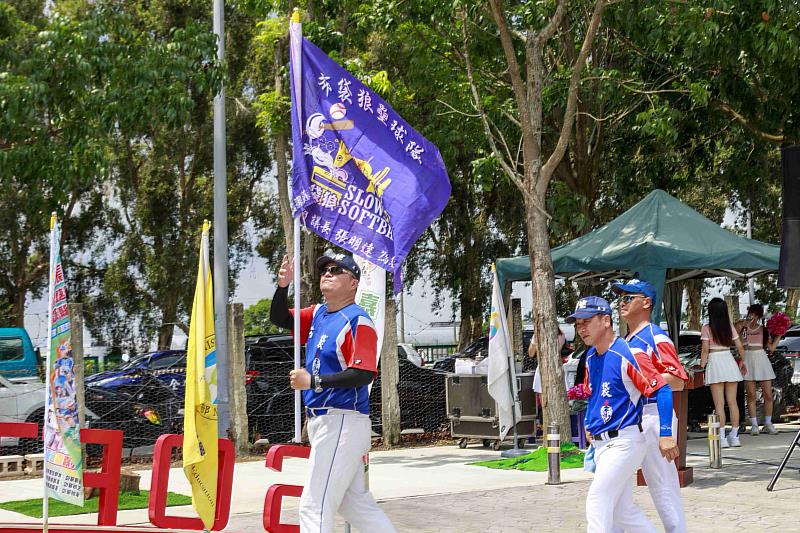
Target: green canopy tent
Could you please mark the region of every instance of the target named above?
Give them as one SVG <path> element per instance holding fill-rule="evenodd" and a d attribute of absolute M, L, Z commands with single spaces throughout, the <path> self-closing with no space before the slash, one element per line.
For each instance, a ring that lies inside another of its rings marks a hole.
<path fill-rule="evenodd" d="M 780 247 L 739 236 L 721 227 L 662 190 L 654 190 L 630 209 L 604 226 L 552 250 L 554 272 L 558 277 L 573 280 L 593 280 L 600 281 L 624 277 L 636 277 L 649 281 L 658 290 L 654 310 L 660 314 L 661 304 L 663 300 L 672 339 L 678 339 L 682 293 L 678 281 L 692 278 L 717 277 L 747 278 L 778 270 Z M 530 280 L 530 261 L 528 256 L 500 259 L 495 263 L 501 287 L 510 282 Z"/>

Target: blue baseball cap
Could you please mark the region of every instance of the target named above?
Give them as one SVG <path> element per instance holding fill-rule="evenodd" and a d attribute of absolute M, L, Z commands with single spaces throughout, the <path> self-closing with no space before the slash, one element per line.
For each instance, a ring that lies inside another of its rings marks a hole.
<path fill-rule="evenodd" d="M 360 281 L 361 270 L 351 255 L 340 254 L 333 256 L 324 255 L 318 258 L 316 262 L 316 267 L 319 273 L 328 265 L 332 263 L 337 265 L 350 272 L 355 278 L 355 279 Z"/>
<path fill-rule="evenodd" d="M 596 296 L 588 296 L 578 300 L 574 313 L 570 315 L 566 318 L 566 322 L 570 323 L 574 323 L 576 319 L 580 319 L 589 318 L 598 314 L 602 314 L 611 315 L 611 308 L 608 302 L 603 298 Z"/>
<path fill-rule="evenodd" d="M 647 281 L 636 279 L 631 279 L 624 283 L 617 283 L 612 286 L 613 291 L 618 294 L 624 293 L 641 294 L 649 298 L 655 302 L 656 296 L 656 291 L 652 285 Z"/>

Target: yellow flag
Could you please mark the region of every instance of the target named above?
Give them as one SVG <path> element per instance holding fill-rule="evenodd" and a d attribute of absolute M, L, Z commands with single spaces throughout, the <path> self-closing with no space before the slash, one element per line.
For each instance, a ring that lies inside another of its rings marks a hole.
<path fill-rule="evenodd" d="M 218 444 L 216 358 L 214 327 L 213 289 L 209 261 L 209 235 L 210 223 L 205 220 L 202 232 L 196 288 L 191 315 L 187 352 L 184 416 L 183 470 L 192 487 L 192 505 L 207 529 L 211 530 L 214 520 L 217 496 Z"/>

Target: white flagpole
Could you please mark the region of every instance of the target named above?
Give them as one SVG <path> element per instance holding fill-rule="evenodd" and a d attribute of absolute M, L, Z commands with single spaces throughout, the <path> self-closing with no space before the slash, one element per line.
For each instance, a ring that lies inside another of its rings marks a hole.
<path fill-rule="evenodd" d="M 295 103 L 300 125 L 302 123 L 302 72 L 301 68 L 302 56 L 302 26 L 300 22 L 300 11 L 295 7 L 291 17 L 290 29 L 291 76 L 295 91 Z M 293 250 L 294 272 L 294 357 L 294 368 L 300 368 L 300 270 L 301 266 L 300 257 L 301 250 L 300 231 L 300 216 L 298 215 L 294 220 Z M 301 443 L 301 391 L 295 390 L 295 399 L 294 442 Z M 291 175 L 289 181 L 289 191 L 291 191 Z"/>
<path fill-rule="evenodd" d="M 44 491 L 42 504 L 43 506 L 43 533 L 47 533 L 49 529 L 49 500 L 47 484 L 48 474 L 48 466 L 45 435 L 48 424 L 49 416 L 49 406 L 51 398 L 50 384 L 49 379 L 51 359 L 53 310 L 54 288 L 54 265 L 58 243 L 56 237 L 57 214 L 52 211 L 50 223 L 50 256 L 48 286 L 48 321 L 47 326 L 48 344 L 45 363 L 45 404 L 44 417 L 42 431 L 44 459 L 43 462 L 43 485 Z"/>

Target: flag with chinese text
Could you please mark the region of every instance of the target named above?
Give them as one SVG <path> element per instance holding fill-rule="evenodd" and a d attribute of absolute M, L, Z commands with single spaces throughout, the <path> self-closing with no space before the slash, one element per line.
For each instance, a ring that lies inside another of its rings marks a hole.
<path fill-rule="evenodd" d="M 292 182 L 292 215 L 300 218 L 304 226 L 321 237 L 393 273 L 396 293 L 402 287 L 401 264 L 416 241 L 445 207 L 450 197 L 451 185 L 441 156 L 437 148 L 414 129 L 376 93 L 344 69 L 308 40 L 295 33 L 292 40 L 292 114 L 293 163 Z M 299 25 L 292 24 L 293 32 L 299 32 Z"/>
<path fill-rule="evenodd" d="M 46 409 L 43 427 L 46 495 L 76 505 L 83 506 L 83 468 L 78 409 L 72 347 L 71 327 L 68 306 L 66 284 L 60 256 L 60 229 L 55 214 L 51 219 L 51 242 L 49 288 L 49 347 L 46 365 Z"/>

